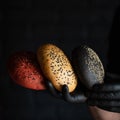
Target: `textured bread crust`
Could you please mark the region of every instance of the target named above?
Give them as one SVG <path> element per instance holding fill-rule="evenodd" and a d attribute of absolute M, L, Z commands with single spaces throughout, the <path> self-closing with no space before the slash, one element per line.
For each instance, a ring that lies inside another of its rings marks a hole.
<path fill-rule="evenodd" d="M 11 55 L 8 60 L 7 65 L 8 72 L 13 81 L 18 84 L 26 88 L 37 90 L 42 90 L 46 89 L 45 83 L 44 82 L 44 78 L 41 70 L 37 61 L 36 54 L 32 52 L 28 51 L 21 51 L 17 52 Z"/>
<path fill-rule="evenodd" d="M 93 88 L 91 87 L 95 84 L 99 84 L 103 83 L 104 75 L 104 68 L 100 59 L 95 51 L 89 47 L 85 45 L 80 45 L 79 47 L 75 48 L 72 52 L 72 61 L 74 69 L 78 77 L 84 85 L 88 88 Z"/>
<path fill-rule="evenodd" d="M 43 45 L 38 48 L 37 55 L 38 61 L 41 67 L 42 72 L 43 70 L 44 77 L 45 75 L 47 79 L 51 81 L 54 86 L 57 90 L 61 91 L 61 86 L 65 84 L 68 85 L 69 91 L 70 92 L 74 91 L 74 90 L 76 87 L 77 83 L 77 79 L 72 67 L 69 60 L 68 59 L 62 50 L 55 45 L 51 44 L 45 44 Z"/>

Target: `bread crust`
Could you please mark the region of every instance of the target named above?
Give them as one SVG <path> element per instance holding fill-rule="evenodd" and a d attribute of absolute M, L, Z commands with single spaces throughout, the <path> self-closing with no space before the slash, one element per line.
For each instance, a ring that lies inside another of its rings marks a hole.
<path fill-rule="evenodd" d="M 46 89 L 45 83 L 44 82 L 44 78 L 41 70 L 36 58 L 36 54 L 30 51 L 19 51 L 15 53 L 10 56 L 7 62 L 7 68 L 9 75 L 13 81 L 21 86 L 23 86 L 23 87 L 35 90 L 42 90 Z"/>
<path fill-rule="evenodd" d="M 75 91 L 73 90 L 76 88 L 77 84 L 77 78 L 74 72 L 71 64 L 69 60 L 63 51 L 55 45 L 51 44 L 45 44 L 41 46 L 40 46 L 37 51 L 37 55 L 38 61 L 45 77 L 52 82 L 52 83 L 57 90 L 61 91 L 62 87 L 62 85 L 66 84 L 67 86 L 68 84 L 69 92 Z"/>
<path fill-rule="evenodd" d="M 86 87 L 90 89 L 95 84 L 100 84 L 104 82 L 104 74 L 105 74 L 103 65 L 99 57 L 95 51 L 93 49 L 86 45 L 81 45 L 77 47 L 72 51 L 72 62 L 75 72 L 79 79 Z"/>

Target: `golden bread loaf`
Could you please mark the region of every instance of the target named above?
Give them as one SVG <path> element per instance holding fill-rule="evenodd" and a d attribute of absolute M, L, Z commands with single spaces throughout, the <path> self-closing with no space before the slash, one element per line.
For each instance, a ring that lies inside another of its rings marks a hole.
<path fill-rule="evenodd" d="M 67 86 L 68 84 L 69 92 L 75 91 L 73 90 L 76 88 L 77 84 L 77 78 L 74 72 L 69 60 L 63 51 L 58 47 L 57 46 L 50 43 L 47 44 L 44 44 L 39 47 L 37 51 L 37 55 L 38 61 L 40 65 L 42 71 L 44 75 L 47 79 L 51 81 L 51 82 L 58 91 L 61 91 L 62 85 L 66 84 Z"/>

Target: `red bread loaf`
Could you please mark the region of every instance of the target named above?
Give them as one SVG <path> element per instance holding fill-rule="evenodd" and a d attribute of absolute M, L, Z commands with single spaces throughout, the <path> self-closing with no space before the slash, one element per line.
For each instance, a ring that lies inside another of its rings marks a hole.
<path fill-rule="evenodd" d="M 44 78 L 40 68 L 39 64 L 37 63 L 36 54 L 32 53 L 34 52 L 26 51 L 20 51 L 18 52 L 17 52 L 13 54 L 9 57 L 7 65 L 8 71 L 9 74 L 13 81 L 18 84 L 26 88 L 37 90 L 42 90 L 46 89 L 46 87 L 44 83 Z"/>

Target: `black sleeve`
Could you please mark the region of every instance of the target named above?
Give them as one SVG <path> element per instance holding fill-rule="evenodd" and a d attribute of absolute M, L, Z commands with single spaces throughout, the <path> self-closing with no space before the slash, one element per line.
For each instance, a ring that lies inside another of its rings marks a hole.
<path fill-rule="evenodd" d="M 108 67 L 107 65 L 108 70 L 106 70 L 110 73 L 120 75 L 120 69 L 119 71 L 120 67 L 120 56 L 119 58 L 120 53 L 119 55 L 120 47 L 119 41 L 120 39 L 120 6 L 116 9 L 115 14 L 113 18 L 113 21 L 111 29 L 109 36 L 109 45 L 108 60 Z"/>

